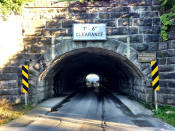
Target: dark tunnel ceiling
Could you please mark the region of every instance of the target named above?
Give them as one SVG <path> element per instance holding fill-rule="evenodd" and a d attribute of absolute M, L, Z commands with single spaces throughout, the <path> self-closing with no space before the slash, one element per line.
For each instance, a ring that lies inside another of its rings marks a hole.
<path fill-rule="evenodd" d="M 114 75 L 119 78 L 127 79 L 130 77 L 139 77 L 139 74 L 137 68 L 128 61 L 129 60 L 124 59 L 119 55 L 111 51 L 106 50 L 97 48 L 86 48 L 82 49 L 78 49 L 66 54 L 65 55 L 61 61 L 53 68 L 53 72 L 54 74 L 58 74 L 59 72 L 63 72 L 68 73 L 72 75 L 76 75 L 78 73 L 83 73 L 87 75 L 89 73 L 96 73 L 100 75 Z"/>
<path fill-rule="evenodd" d="M 64 90 L 71 90 L 76 88 L 83 87 L 84 80 L 85 82 L 85 77 L 90 73 L 94 73 L 99 75 L 101 80 L 101 85 L 103 85 L 103 87 L 112 88 L 117 86 L 114 85 L 120 85 L 121 81 L 127 82 L 130 78 L 139 77 L 138 73 L 136 69 L 137 69 L 134 65 L 131 67 L 132 64 L 125 58 L 125 59 L 121 56 L 113 52 L 102 49 L 96 48 L 84 48 L 86 49 L 81 49 L 75 50 L 72 52 L 66 53 L 58 63 L 53 68 L 51 73 L 54 74 L 54 83 L 59 83 L 56 81 L 61 81 L 61 86 L 56 84 L 54 84 L 54 89 L 61 88 Z"/>

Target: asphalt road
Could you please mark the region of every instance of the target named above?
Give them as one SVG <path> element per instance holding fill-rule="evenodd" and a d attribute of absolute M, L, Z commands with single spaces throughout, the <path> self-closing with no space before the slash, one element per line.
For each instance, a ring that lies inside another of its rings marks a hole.
<path fill-rule="evenodd" d="M 137 128 L 140 127 L 149 127 L 148 131 L 149 129 L 150 131 L 152 127 L 162 128 L 166 129 L 166 126 L 162 123 L 154 118 L 150 116 L 137 116 L 133 115 L 129 109 L 114 96 L 110 93 L 103 90 L 104 91 L 94 90 L 85 91 L 82 91 L 73 97 L 63 104 L 54 112 L 48 113 L 48 117 L 55 119 L 54 118 L 59 120 L 59 122 L 56 126 L 57 130 L 62 131 L 68 131 L 66 130 L 73 131 L 114 131 L 118 130 L 127 131 L 127 130 L 131 131 L 142 130 Z M 146 131 L 146 128 L 142 129 Z"/>
<path fill-rule="evenodd" d="M 160 131 L 164 131 L 168 129 L 173 131 L 175 128 L 168 127 L 165 123 L 154 117 L 149 115 L 144 115 L 140 114 L 135 116 L 122 102 L 117 99 L 117 97 L 106 91 L 90 90 L 85 90 L 87 91 L 82 91 L 78 93 L 71 98 L 67 101 L 66 101 L 56 109 L 56 111 L 51 112 L 46 115 L 39 117 L 34 121 L 29 122 L 27 125 L 20 127 L 12 128 L 14 127 L 5 128 L 9 130 L 2 130 L 5 131 L 12 131 L 10 130 L 19 131 Z"/>
<path fill-rule="evenodd" d="M 134 124 L 130 119 L 129 115 L 133 116 L 132 115 L 131 112 L 121 103 L 119 102 L 117 98 L 106 92 L 100 92 L 95 90 L 92 90 L 88 91 L 82 92 L 76 95 L 66 103 L 61 106 L 63 107 L 59 107 L 56 112 L 53 112 L 47 115 L 51 116 L 55 116 L 71 118 L 82 119 L 90 119 L 99 121 L 103 123 L 104 122 L 105 123 L 106 121 L 111 122 L 116 122 L 130 124 L 134 125 Z"/>

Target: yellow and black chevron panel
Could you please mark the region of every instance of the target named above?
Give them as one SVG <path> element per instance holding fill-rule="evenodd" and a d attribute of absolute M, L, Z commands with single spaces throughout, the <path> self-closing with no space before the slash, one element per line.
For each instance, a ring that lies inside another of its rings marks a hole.
<path fill-rule="evenodd" d="M 22 68 L 22 92 L 24 93 L 28 93 L 29 91 L 29 85 L 28 81 L 29 77 L 28 70 L 28 68 L 29 70 L 28 65 L 23 65 Z"/>
<path fill-rule="evenodd" d="M 159 78 L 158 69 L 158 65 L 156 61 L 151 61 L 152 75 L 152 85 L 153 89 L 158 91 L 160 89 L 159 84 Z"/>

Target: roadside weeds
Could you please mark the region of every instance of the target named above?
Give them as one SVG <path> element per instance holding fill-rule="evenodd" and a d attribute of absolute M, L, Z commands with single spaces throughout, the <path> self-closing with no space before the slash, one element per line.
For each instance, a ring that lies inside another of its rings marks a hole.
<path fill-rule="evenodd" d="M 32 109 L 35 107 L 31 104 L 30 104 L 27 106 L 21 105 L 23 104 L 17 105 L 13 105 L 9 104 L 8 100 L 4 99 L 1 101 L 0 102 L 0 125 L 4 124 L 19 117 L 24 115 L 24 114 L 28 112 Z"/>
<path fill-rule="evenodd" d="M 150 103 L 148 101 L 147 103 L 141 102 L 145 107 L 153 111 L 155 117 L 159 118 L 163 120 L 171 125 L 175 127 L 175 108 L 174 106 L 166 105 L 160 105 L 158 106 L 158 110 L 155 110 L 154 106 Z"/>

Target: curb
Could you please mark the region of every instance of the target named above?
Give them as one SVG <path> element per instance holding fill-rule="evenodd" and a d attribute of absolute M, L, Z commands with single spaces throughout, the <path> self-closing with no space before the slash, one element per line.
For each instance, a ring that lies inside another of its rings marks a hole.
<path fill-rule="evenodd" d="M 24 127 L 30 124 L 36 120 L 38 119 L 36 118 L 42 117 L 48 114 L 49 112 L 56 111 L 57 108 L 67 101 L 74 95 L 76 94 L 75 92 L 67 96 L 54 98 L 51 98 L 45 101 L 44 101 L 37 106 L 33 109 L 27 113 L 25 115 L 18 118 L 9 122 L 10 123 L 3 124 L 5 125 L 0 126 L 0 128 L 3 127 Z"/>

